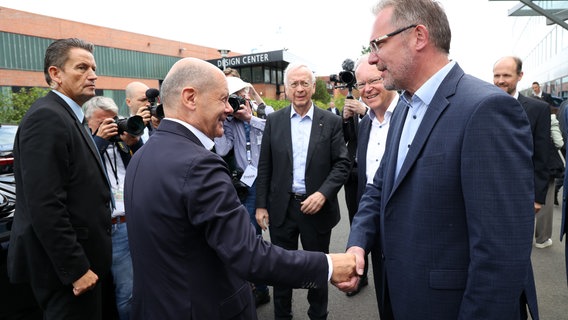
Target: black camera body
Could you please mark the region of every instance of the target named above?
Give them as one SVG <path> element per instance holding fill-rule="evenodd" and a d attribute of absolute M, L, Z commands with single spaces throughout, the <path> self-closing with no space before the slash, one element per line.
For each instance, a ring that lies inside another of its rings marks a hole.
<path fill-rule="evenodd" d="M 159 94 L 160 94 L 159 90 L 158 90 L 154 88 L 149 88 L 145 93 L 146 96 L 150 104 L 148 108 L 151 114 L 151 116 L 153 116 L 159 119 L 163 119 L 164 117 L 163 105 L 160 103 L 156 103 L 158 99 Z"/>
<path fill-rule="evenodd" d="M 235 112 L 239 110 L 241 105 L 246 105 L 246 99 L 240 96 L 235 94 L 231 94 L 228 99 L 228 103 L 230 104 L 233 109 L 233 112 Z"/>
<path fill-rule="evenodd" d="M 334 74 L 330 75 L 330 81 L 335 82 L 334 88 L 348 88 L 348 94 L 346 98 L 353 99 L 352 91 L 356 84 L 356 78 L 354 70 L 354 61 L 350 59 L 345 59 L 342 64 L 342 71 L 338 75 Z M 337 83 L 342 83 L 338 86 Z"/>
<path fill-rule="evenodd" d="M 121 140 L 120 135 L 125 132 L 129 133 L 131 135 L 135 136 L 139 136 L 143 134 L 145 126 L 144 127 L 143 117 L 135 115 L 128 118 L 121 118 L 115 117 L 114 120 L 118 127 L 118 134 L 110 138 L 109 141 L 114 142 L 120 142 Z"/>
<path fill-rule="evenodd" d="M 241 202 L 245 201 L 248 195 L 248 186 L 245 184 L 240 180 L 244 172 L 240 169 L 236 169 L 231 172 L 231 177 L 232 183 L 234 187 Z"/>

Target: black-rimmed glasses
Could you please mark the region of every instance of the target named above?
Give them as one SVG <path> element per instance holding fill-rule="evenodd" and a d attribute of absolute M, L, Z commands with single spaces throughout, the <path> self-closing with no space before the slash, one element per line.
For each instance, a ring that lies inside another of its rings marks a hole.
<path fill-rule="evenodd" d="M 397 30 L 388 34 L 381 36 L 371 41 L 370 42 L 371 53 L 377 54 L 379 52 L 380 48 L 379 48 L 381 44 L 385 42 L 386 40 L 387 39 L 405 31 L 412 28 L 414 28 L 418 25 L 411 25 Z"/>

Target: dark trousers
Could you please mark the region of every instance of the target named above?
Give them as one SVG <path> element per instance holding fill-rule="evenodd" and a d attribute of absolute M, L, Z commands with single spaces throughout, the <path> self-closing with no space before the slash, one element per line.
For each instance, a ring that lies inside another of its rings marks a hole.
<path fill-rule="evenodd" d="M 33 288 L 34 295 L 40 306 L 44 311 L 44 320 L 54 319 L 61 320 L 102 320 L 102 302 L 101 285 L 99 281 L 93 289 L 86 292 L 79 296 L 74 296 L 72 286 L 62 286 L 57 289 L 37 288 Z"/>
<path fill-rule="evenodd" d="M 318 233 L 310 221 L 300 210 L 300 201 L 291 198 L 288 206 L 287 215 L 284 224 L 278 227 L 271 226 L 270 231 L 271 242 L 275 245 L 291 250 L 298 250 L 298 236 L 305 251 L 316 251 L 329 253 L 329 246 L 331 234 L 331 230 L 323 234 Z M 327 284 L 325 287 L 314 289 L 309 289 L 307 297 L 310 306 L 308 310 L 308 315 L 310 319 L 327 319 L 328 293 Z M 275 286 L 273 291 L 274 293 L 274 307 L 275 319 L 292 319 L 292 297 L 293 293 L 292 288 Z"/>

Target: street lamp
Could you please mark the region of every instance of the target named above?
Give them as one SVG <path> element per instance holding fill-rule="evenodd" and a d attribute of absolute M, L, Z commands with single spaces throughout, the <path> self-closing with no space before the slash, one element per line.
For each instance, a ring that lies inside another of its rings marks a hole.
<path fill-rule="evenodd" d="M 226 60 L 225 60 L 228 55 L 228 53 L 231 51 L 227 49 L 220 49 L 216 50 L 220 53 L 222 60 L 222 67 L 224 71 L 226 68 Z"/>

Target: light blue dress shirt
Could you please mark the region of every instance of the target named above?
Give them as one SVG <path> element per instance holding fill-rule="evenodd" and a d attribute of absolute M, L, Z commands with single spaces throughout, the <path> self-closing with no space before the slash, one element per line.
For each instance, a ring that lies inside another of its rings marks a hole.
<path fill-rule="evenodd" d="M 409 108 L 399 143 L 398 156 L 396 166 L 395 180 L 397 178 L 404 162 L 409 149 L 411 148 L 412 142 L 424 117 L 428 107 L 431 102 L 441 83 L 456 63 L 455 61 L 451 61 L 428 80 L 411 96 L 406 90 L 401 94 L 401 98 L 408 108 Z"/>
<path fill-rule="evenodd" d="M 293 156 L 293 175 L 292 192 L 302 194 L 306 194 L 305 179 L 306 164 L 307 158 L 307 153 L 310 139 L 314 108 L 313 103 L 312 105 L 306 114 L 302 117 L 298 114 L 292 106 L 290 115 L 291 127 L 292 154 Z"/>

